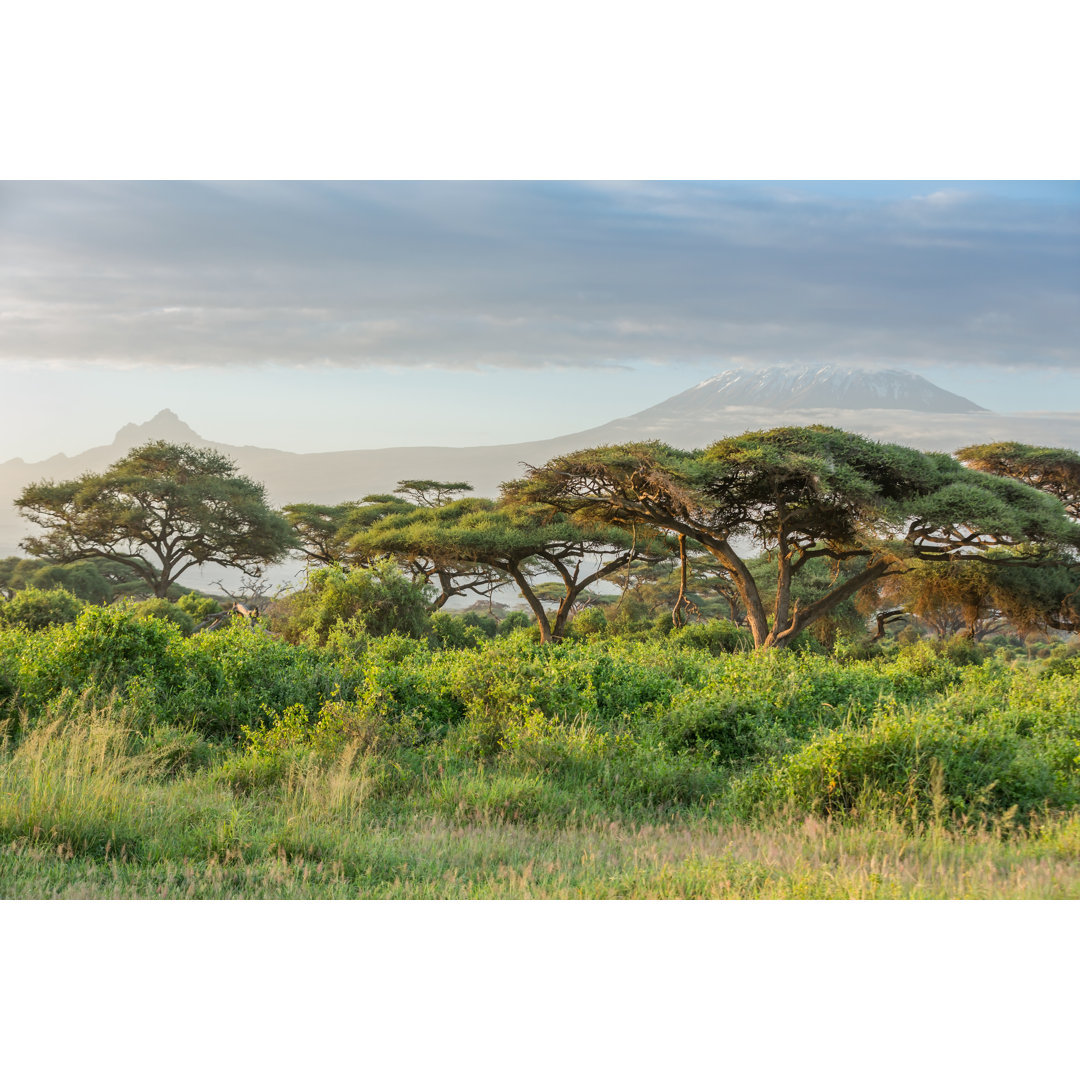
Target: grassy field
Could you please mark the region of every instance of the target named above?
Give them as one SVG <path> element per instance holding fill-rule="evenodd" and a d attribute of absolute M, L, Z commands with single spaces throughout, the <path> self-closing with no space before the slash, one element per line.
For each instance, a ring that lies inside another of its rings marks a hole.
<path fill-rule="evenodd" d="M 138 620 L 120 610 L 93 609 L 66 626 L 0 633 L 0 688 L 5 694 L 0 766 L 0 896 L 10 898 L 1080 898 L 1080 675 L 1069 657 L 1033 662 L 921 644 L 862 659 L 791 652 L 764 655 L 727 651 L 733 640 L 697 627 L 677 634 L 597 637 L 541 648 L 525 633 L 455 643 L 350 636 L 322 645 L 291 645 L 242 629 L 188 638 L 161 620 Z"/>

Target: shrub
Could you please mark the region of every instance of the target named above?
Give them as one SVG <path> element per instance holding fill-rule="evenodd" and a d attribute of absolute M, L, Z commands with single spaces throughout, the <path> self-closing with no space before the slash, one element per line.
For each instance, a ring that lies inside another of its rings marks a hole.
<path fill-rule="evenodd" d="M 295 642 L 305 639 L 321 645 L 325 644 L 332 629 L 339 625 L 379 637 L 394 632 L 413 637 L 425 637 L 430 627 L 425 589 L 408 580 L 389 560 L 383 560 L 372 567 L 357 567 L 346 570 L 336 567 L 324 567 L 311 574 L 307 589 L 289 598 L 287 615 L 282 631 L 287 640 Z"/>
<path fill-rule="evenodd" d="M 461 649 L 476 648 L 483 642 L 494 638 L 498 622 L 490 616 L 480 617 L 471 612 L 461 616 L 442 611 L 438 611 L 430 615 L 431 640 L 440 647 L 446 649 Z"/>
<path fill-rule="evenodd" d="M 730 621 L 717 619 L 702 623 L 693 623 L 672 631 L 672 640 L 698 648 L 703 649 L 715 656 L 753 649 L 753 638 L 748 630 L 738 627 Z"/>
<path fill-rule="evenodd" d="M 745 760 L 757 756 L 768 743 L 768 725 L 762 721 L 754 704 L 729 691 L 698 695 L 668 711 L 663 718 L 660 727 L 665 742 L 676 750 L 686 749 L 705 750 L 725 762 Z"/>
<path fill-rule="evenodd" d="M 125 695 L 136 685 L 143 690 L 173 692 L 183 684 L 184 664 L 176 648 L 183 639 L 177 626 L 163 619 L 139 617 L 128 604 L 108 607 L 91 606 L 82 611 L 74 623 L 59 625 L 29 635 L 20 643 L 15 681 L 22 697 L 33 712 L 64 691 L 89 693 L 92 704 L 117 692 Z"/>
<path fill-rule="evenodd" d="M 599 607 L 591 607 L 584 610 L 573 619 L 570 627 L 572 636 L 577 637 L 601 636 L 608 630 L 608 623 L 605 611 Z"/>
<path fill-rule="evenodd" d="M 195 627 L 195 620 L 189 612 L 179 605 L 162 598 L 154 598 L 134 604 L 132 610 L 138 618 L 157 618 L 166 620 L 176 625 L 185 636 L 192 634 Z"/>
<path fill-rule="evenodd" d="M 1002 812 L 1014 806 L 1024 814 L 1045 805 L 1067 805 L 1076 802 L 1077 791 L 1056 781 L 1047 762 L 1011 726 L 991 720 L 968 722 L 953 716 L 911 712 L 898 714 L 888 707 L 866 728 L 847 727 L 822 733 L 771 770 L 756 792 L 768 802 L 794 804 L 802 810 L 835 814 L 863 805 L 924 819 L 950 813 Z M 752 791 L 756 783 L 752 779 L 747 786 Z"/>
<path fill-rule="evenodd" d="M 478 632 L 478 635 L 491 639 L 495 638 L 499 622 L 491 615 L 482 615 L 474 611 L 464 612 L 461 618 L 463 625 Z"/>
<path fill-rule="evenodd" d="M 522 610 L 510 611 L 498 624 L 497 631 L 497 636 L 504 636 L 518 630 L 531 628 L 534 624 L 534 620 Z"/>
<path fill-rule="evenodd" d="M 74 622 L 85 604 L 66 589 L 58 588 L 45 590 L 30 586 L 20 591 L 9 600 L 0 600 L 0 626 L 19 627 L 33 631 L 56 625 Z"/>
<path fill-rule="evenodd" d="M 208 616 L 221 610 L 221 605 L 212 597 L 193 592 L 182 595 L 176 602 L 176 606 L 191 616 L 197 623 Z"/>

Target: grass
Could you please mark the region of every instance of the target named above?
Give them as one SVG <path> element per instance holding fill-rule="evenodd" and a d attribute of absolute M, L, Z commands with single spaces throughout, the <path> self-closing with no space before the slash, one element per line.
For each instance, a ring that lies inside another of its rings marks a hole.
<path fill-rule="evenodd" d="M 205 640 L 138 621 L 126 610 L 101 609 L 59 628 L 0 631 L 0 897 L 731 898 L 1080 898 L 1080 674 L 1074 662 L 1013 662 L 982 651 L 955 661 L 924 643 L 861 660 L 800 653 L 730 654 L 671 637 L 611 637 L 540 648 L 523 633 L 455 648 L 395 636 L 292 645 L 236 629 Z"/>
<path fill-rule="evenodd" d="M 136 733 L 126 726 L 123 707 L 44 722 L 15 746 L 8 739 L 0 768 L 0 895 L 8 898 L 280 898 L 670 898 L 757 899 L 1080 898 L 1080 815 L 1069 811 L 1018 824 L 1012 819 L 922 824 L 883 816 L 824 818 L 786 810 L 756 822 L 734 820 L 720 803 L 686 807 L 632 807 L 621 813 L 602 813 L 603 801 L 573 800 L 574 791 L 561 791 L 559 777 L 511 766 L 491 766 L 446 755 L 407 771 L 407 761 L 352 741 L 330 760 L 309 754 L 287 758 L 256 778 L 242 771 L 251 758 L 235 748 L 191 764 L 197 746 L 184 731 Z"/>

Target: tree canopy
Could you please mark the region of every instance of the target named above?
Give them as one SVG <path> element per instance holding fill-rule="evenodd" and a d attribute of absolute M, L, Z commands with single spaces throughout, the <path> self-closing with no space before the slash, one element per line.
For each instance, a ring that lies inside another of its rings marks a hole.
<path fill-rule="evenodd" d="M 44 530 L 40 536 L 27 538 L 21 546 L 29 553 L 63 564 L 94 557 L 122 565 L 147 582 L 156 597 L 165 597 L 171 584 L 188 569 L 210 563 L 258 576 L 265 565 L 277 561 L 288 551 L 293 537 L 288 521 L 267 505 L 263 485 L 238 474 L 235 464 L 215 451 L 157 441 L 136 448 L 101 474 L 87 473 L 74 480 L 57 483 L 45 481 L 27 486 L 15 503 L 24 517 Z"/>
<path fill-rule="evenodd" d="M 391 557 L 415 582 L 438 587 L 438 592 L 430 592 L 430 606 L 437 611 L 452 597 L 472 592 L 487 597 L 507 581 L 505 576 L 493 568 L 458 558 L 445 558 L 436 553 L 391 549 L 382 544 L 381 537 L 394 534 L 401 520 L 409 520 L 418 508 L 432 508 L 450 503 L 452 493 L 471 489 L 468 484 L 443 484 L 430 481 L 402 481 L 395 490 L 421 494 L 407 500 L 399 494 L 369 495 L 360 500 L 331 506 L 312 504 L 294 504 L 283 508 L 296 532 L 298 542 L 293 546 L 313 561 L 330 565 L 372 567 L 380 559 Z M 390 524 L 378 529 L 374 527 L 389 520 Z M 428 490 L 433 487 L 439 489 L 434 495 Z"/>
<path fill-rule="evenodd" d="M 503 487 L 509 499 L 550 507 L 580 521 L 649 526 L 699 542 L 729 574 L 742 599 L 756 647 L 781 646 L 881 576 L 903 570 L 906 560 L 980 559 L 997 548 L 1019 549 L 1030 563 L 1080 541 L 1080 532 L 1052 497 L 1010 479 L 967 469 L 946 454 L 928 454 L 898 445 L 878 443 L 835 428 L 816 426 L 753 432 L 721 440 L 702 451 L 682 451 L 657 442 L 601 447 L 561 456 Z M 837 577 L 834 586 L 807 604 L 793 597 L 793 577 L 817 559 L 835 565 L 859 559 L 858 571 Z M 749 543 L 776 556 L 776 580 L 770 612 L 739 545 Z"/>
<path fill-rule="evenodd" d="M 1061 501 L 1072 519 L 1080 521 L 1080 453 L 1068 449 L 1036 446 L 1013 442 L 998 442 L 965 447 L 955 452 L 956 458 L 971 468 L 984 472 L 1012 478 L 1053 495 Z"/>
<path fill-rule="evenodd" d="M 377 551 L 407 557 L 425 557 L 448 567 L 485 567 L 499 572 L 514 582 L 532 610 L 544 641 L 561 638 L 576 601 L 592 584 L 626 566 L 633 558 L 655 556 L 656 540 L 636 542 L 631 532 L 618 526 L 573 522 L 565 515 L 532 507 L 500 504 L 488 499 L 464 498 L 433 507 L 415 507 L 410 513 L 392 515 L 357 533 L 351 548 L 362 554 Z M 532 584 L 544 574 L 562 583 L 562 594 L 552 621 Z"/>

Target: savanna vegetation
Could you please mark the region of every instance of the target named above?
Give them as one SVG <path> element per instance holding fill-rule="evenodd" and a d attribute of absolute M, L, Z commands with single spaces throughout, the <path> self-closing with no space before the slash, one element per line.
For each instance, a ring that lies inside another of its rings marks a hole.
<path fill-rule="evenodd" d="M 1037 472 L 1014 476 L 997 456 L 969 447 L 959 460 L 869 442 L 831 429 L 786 429 L 728 439 L 694 455 L 653 444 L 587 450 L 533 469 L 495 501 L 471 497 L 467 484 L 404 480 L 396 491 L 334 506 L 299 504 L 271 511 L 260 488 L 212 460 L 136 450 L 94 503 L 90 481 L 28 488 L 23 507 L 47 532 L 27 549 L 40 557 L 0 563 L 0 896 L 19 897 L 1080 897 L 1080 640 L 1076 636 L 1078 530 L 1073 506 Z M 230 597 L 180 591 L 176 557 L 258 570 L 289 549 L 309 560 L 305 587 L 229 608 Z M 193 540 L 202 514 L 232 479 L 244 483 L 250 545 L 213 532 Z"/>

